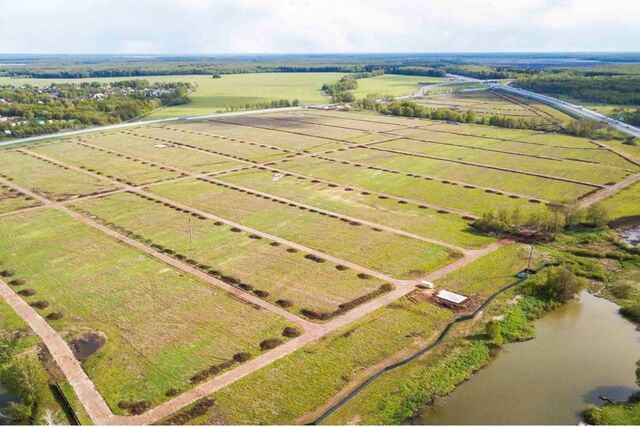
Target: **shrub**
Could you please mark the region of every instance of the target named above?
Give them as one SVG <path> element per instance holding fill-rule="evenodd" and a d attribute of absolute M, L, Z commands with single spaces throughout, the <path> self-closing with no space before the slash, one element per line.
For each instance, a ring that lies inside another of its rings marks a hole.
<path fill-rule="evenodd" d="M 325 261 L 325 260 L 312 254 L 308 254 L 303 257 L 317 263 L 324 263 Z"/>
<path fill-rule="evenodd" d="M 31 296 L 35 294 L 36 293 L 34 289 L 28 288 L 27 289 L 23 289 L 17 292 L 19 295 L 24 296 Z"/>
<path fill-rule="evenodd" d="M 287 248 L 287 252 L 292 253 L 297 253 L 298 251 L 297 249 L 293 248 Z"/>
<path fill-rule="evenodd" d="M 336 270 L 340 271 L 344 271 L 349 269 L 349 267 L 342 265 L 337 265 L 335 266 Z"/>
<path fill-rule="evenodd" d="M 174 397 L 178 395 L 179 394 L 179 390 L 175 388 L 170 388 L 165 394 L 166 397 Z"/>
<path fill-rule="evenodd" d="M 240 363 L 244 362 L 250 359 L 251 357 L 251 355 L 249 353 L 245 352 L 242 352 L 234 354 L 233 359 L 235 362 Z"/>
<path fill-rule="evenodd" d="M 622 306 L 619 311 L 625 317 L 635 322 L 640 322 L 640 303 L 637 302 L 632 304 Z"/>
<path fill-rule="evenodd" d="M 263 351 L 272 349 L 280 345 L 283 342 L 279 339 L 275 338 L 270 338 L 263 341 L 259 344 L 261 350 L 263 350 Z"/>
<path fill-rule="evenodd" d="M 48 307 L 49 306 L 49 302 L 47 301 L 37 301 L 30 303 L 30 307 L 31 306 L 38 309 L 44 309 Z"/>
<path fill-rule="evenodd" d="M 297 337 L 301 335 L 301 332 L 295 328 L 291 327 L 287 327 L 283 330 L 282 335 L 285 337 L 289 338 L 293 338 Z"/>
<path fill-rule="evenodd" d="M 192 408 L 187 411 L 173 416 L 167 420 L 167 424 L 172 425 L 183 425 L 189 423 L 189 421 L 195 418 L 205 415 L 209 409 L 214 406 L 215 400 L 208 398 L 202 400 L 195 404 Z"/>
<path fill-rule="evenodd" d="M 64 317 L 63 313 L 57 312 L 53 312 L 48 315 L 45 317 L 49 320 L 58 320 Z"/>
<path fill-rule="evenodd" d="M 269 292 L 261 290 L 254 290 L 253 293 L 260 298 L 265 298 L 269 296 Z"/>
<path fill-rule="evenodd" d="M 548 297 L 552 299 L 563 303 L 571 300 L 584 288 L 584 282 L 576 277 L 576 276 L 570 269 L 565 266 L 562 266 L 548 271 L 546 282 L 541 287 L 542 292 Z"/>
<path fill-rule="evenodd" d="M 292 306 L 293 304 L 293 303 L 287 300 L 283 299 L 280 299 L 275 302 L 278 306 L 279 306 L 283 308 L 287 308 Z"/>
<path fill-rule="evenodd" d="M 26 280 L 20 279 L 14 279 L 10 281 L 9 280 L 8 284 L 14 286 L 20 286 L 26 284 Z"/>
<path fill-rule="evenodd" d="M 246 291 L 251 291 L 253 288 L 253 286 L 245 283 L 240 283 L 238 286 L 242 289 Z"/>
<path fill-rule="evenodd" d="M 356 276 L 360 279 L 366 280 L 371 278 L 372 277 L 364 273 L 360 273 Z"/>
<path fill-rule="evenodd" d="M 0 276 L 3 277 L 10 277 L 15 275 L 16 274 L 15 270 L 8 269 L 0 272 Z"/>

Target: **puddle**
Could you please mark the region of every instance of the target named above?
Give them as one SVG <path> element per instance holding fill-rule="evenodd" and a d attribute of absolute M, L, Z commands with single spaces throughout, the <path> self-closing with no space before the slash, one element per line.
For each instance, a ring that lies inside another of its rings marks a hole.
<path fill-rule="evenodd" d="M 95 353 L 105 344 L 105 338 L 100 334 L 91 332 L 76 338 L 69 342 L 69 346 L 77 359 L 82 362 Z"/>

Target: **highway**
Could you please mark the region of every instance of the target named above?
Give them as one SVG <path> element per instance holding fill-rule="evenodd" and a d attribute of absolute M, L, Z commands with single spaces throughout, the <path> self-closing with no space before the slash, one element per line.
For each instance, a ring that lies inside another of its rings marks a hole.
<path fill-rule="evenodd" d="M 298 107 L 286 107 L 252 110 L 247 110 L 230 112 L 214 113 L 206 115 L 190 116 L 182 116 L 148 120 L 134 121 L 125 123 L 96 127 L 85 128 L 73 131 L 62 132 L 53 134 L 41 135 L 26 138 L 14 139 L 0 143 L 0 146 L 4 146 L 47 139 L 65 137 L 95 132 L 118 129 L 137 126 L 148 124 L 160 123 L 185 120 L 184 121 L 205 119 L 219 117 L 239 116 L 253 114 L 273 112 L 293 111 L 308 107 L 296 106 Z"/>
<path fill-rule="evenodd" d="M 488 88 L 506 92 L 541 102 L 557 109 L 571 113 L 578 116 L 605 123 L 611 127 L 636 138 L 640 138 L 640 128 L 632 126 L 620 121 L 613 119 L 602 114 L 579 105 L 574 104 L 555 98 L 511 86 L 495 83 L 487 83 Z"/>

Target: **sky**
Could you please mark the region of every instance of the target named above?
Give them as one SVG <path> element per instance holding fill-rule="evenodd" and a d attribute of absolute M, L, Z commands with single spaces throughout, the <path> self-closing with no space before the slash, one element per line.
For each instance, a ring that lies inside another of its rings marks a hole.
<path fill-rule="evenodd" d="M 429 52 L 534 52 L 557 51 L 640 51 L 640 0 L 314 0 L 0 0 L 0 53 L 171 54 L 264 53 Z"/>

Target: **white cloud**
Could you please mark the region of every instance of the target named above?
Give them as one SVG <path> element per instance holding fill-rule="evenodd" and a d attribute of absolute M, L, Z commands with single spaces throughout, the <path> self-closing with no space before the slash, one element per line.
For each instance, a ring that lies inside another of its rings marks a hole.
<path fill-rule="evenodd" d="M 489 51 L 638 50 L 640 37 L 640 2 L 619 0 L 456 0 L 154 0 L 20 0 L 0 0 L 0 53 L 291 53 L 314 52 L 414 52 Z"/>

